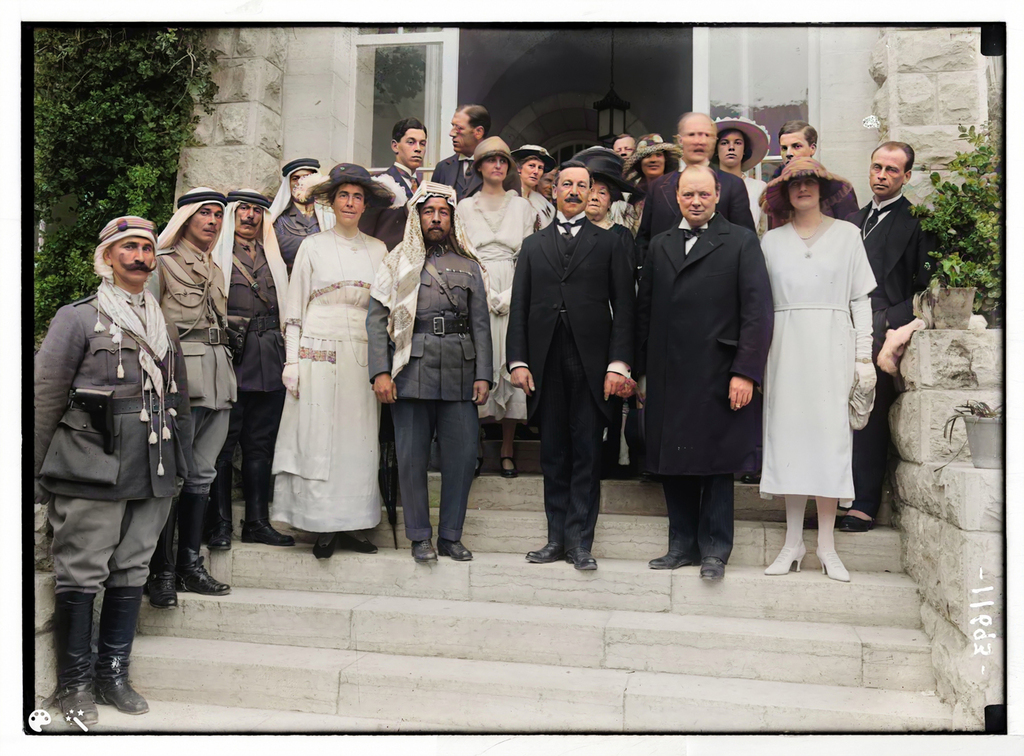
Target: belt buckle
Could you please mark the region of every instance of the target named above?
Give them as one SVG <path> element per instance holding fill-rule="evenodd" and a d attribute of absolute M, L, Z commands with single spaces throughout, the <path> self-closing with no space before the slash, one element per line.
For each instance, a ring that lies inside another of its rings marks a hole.
<path fill-rule="evenodd" d="M 445 328 L 445 321 L 444 316 L 435 316 L 433 319 L 433 335 L 443 336 L 446 335 Z"/>
<path fill-rule="evenodd" d="M 221 338 L 221 329 L 218 327 L 210 327 L 208 330 L 208 336 L 210 345 L 219 345 L 222 343 Z"/>

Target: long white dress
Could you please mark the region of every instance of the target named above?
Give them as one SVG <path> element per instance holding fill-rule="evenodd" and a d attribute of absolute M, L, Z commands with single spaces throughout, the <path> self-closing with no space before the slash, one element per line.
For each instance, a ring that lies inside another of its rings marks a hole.
<path fill-rule="evenodd" d="M 525 237 L 533 233 L 538 215 L 532 204 L 509 189 L 497 211 L 482 210 L 479 194 L 460 201 L 455 212 L 462 220 L 479 259 L 487 272 L 489 286 L 488 301 L 491 329 L 494 386 L 486 403 L 478 408 L 479 418 L 526 420 L 527 416 L 526 396 L 523 390 L 513 387 L 506 366 L 506 336 L 509 308 L 516 261 Z"/>
<path fill-rule="evenodd" d="M 854 495 L 852 472 L 852 432 L 848 416 L 848 403 L 854 375 L 855 338 L 849 302 L 867 295 L 877 286 L 857 227 L 845 221 L 835 221 L 808 245 L 789 224 L 767 232 L 761 242 L 769 274 L 775 311 L 773 336 L 764 381 L 764 457 L 760 488 L 762 494 L 821 496 L 852 500 Z"/>
<path fill-rule="evenodd" d="M 387 250 L 383 242 L 360 233 L 351 241 L 330 230 L 307 237 L 301 244 L 295 260 L 283 313 L 286 323 L 300 324 L 298 398 L 287 392 L 275 451 L 273 472 L 277 474 L 274 496 L 274 518 L 310 532 L 324 533 L 365 529 L 378 525 L 382 513 L 378 481 L 379 449 L 378 438 L 379 406 L 368 378 L 366 317 L 374 275 Z"/>

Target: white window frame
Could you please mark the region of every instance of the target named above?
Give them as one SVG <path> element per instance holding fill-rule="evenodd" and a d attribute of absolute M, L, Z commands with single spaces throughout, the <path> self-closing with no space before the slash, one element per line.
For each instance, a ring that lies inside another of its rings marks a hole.
<path fill-rule="evenodd" d="M 355 35 L 351 58 L 351 71 L 358 72 L 357 61 L 360 47 L 416 45 L 427 45 L 426 69 L 425 114 L 424 124 L 428 132 L 427 150 L 423 168 L 431 171 L 441 159 L 454 154 L 448 134 L 448 119 L 458 106 L 459 28 L 448 27 L 436 32 L 404 32 L 401 26 L 396 33 Z M 356 113 L 357 86 L 353 80 L 349 95 L 349 113 Z M 353 156 L 355 148 L 355 123 L 348 131 L 347 153 Z M 390 165 L 371 167 L 372 171 L 386 170 Z"/>

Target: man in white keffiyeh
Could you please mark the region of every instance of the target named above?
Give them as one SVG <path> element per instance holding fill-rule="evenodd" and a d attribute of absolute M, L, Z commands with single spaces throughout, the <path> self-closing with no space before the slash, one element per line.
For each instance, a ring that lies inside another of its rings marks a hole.
<path fill-rule="evenodd" d="M 55 627 L 58 685 L 56 698 L 62 712 L 74 708 L 85 725 L 98 722 L 96 701 L 112 704 L 126 713 L 141 714 L 148 710 L 147 702 L 128 683 L 129 658 L 150 560 L 171 505 L 176 477 L 186 478 L 191 464 L 191 415 L 181 346 L 175 333 L 169 331 L 155 297 L 143 287 L 156 266 L 154 225 L 148 220 L 127 215 L 105 225 L 94 255 L 94 268 L 101 281 L 97 294 L 63 307 L 54 318 L 35 360 L 35 501 L 48 504 L 48 517 L 54 531 L 53 555 L 56 578 Z M 101 588 L 105 589 L 99 628 L 98 655 L 93 673 L 91 648 L 94 596 Z"/>
<path fill-rule="evenodd" d="M 472 559 L 472 553 L 460 542 L 470 487 L 475 469 L 478 424 L 476 406 L 486 402 L 493 376 L 486 276 L 454 211 L 456 202 L 455 189 L 426 181 L 411 198 L 404 238 L 385 258 L 376 272 L 367 318 L 369 377 L 380 402 L 392 405 L 406 535 L 413 542 L 412 555 L 419 562 L 438 559 L 432 545 L 426 477 L 430 443 L 435 431 L 441 448 L 442 487 L 437 552 L 463 562 Z"/>
<path fill-rule="evenodd" d="M 310 175 L 319 176 L 320 162 L 314 158 L 299 158 L 289 162 L 282 167 L 282 182 L 269 210 L 268 226 L 272 224 L 289 277 L 299 246 L 307 236 L 332 228 L 337 221 L 329 205 L 315 202 L 313 197 L 300 191 L 299 182 Z"/>

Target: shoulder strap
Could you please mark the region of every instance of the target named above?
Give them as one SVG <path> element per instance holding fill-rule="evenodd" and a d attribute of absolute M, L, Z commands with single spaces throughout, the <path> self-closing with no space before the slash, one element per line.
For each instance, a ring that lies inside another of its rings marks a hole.
<path fill-rule="evenodd" d="M 436 281 L 451 304 L 453 308 L 457 311 L 458 307 L 457 301 L 444 279 L 441 277 L 433 263 L 428 260 L 425 263 L 424 268 L 431 277 Z"/>
<path fill-rule="evenodd" d="M 273 310 L 273 306 L 264 294 L 258 282 L 251 275 L 237 255 L 232 254 L 232 258 L 235 266 L 246 280 L 252 290 L 261 301 L 271 310 Z"/>

